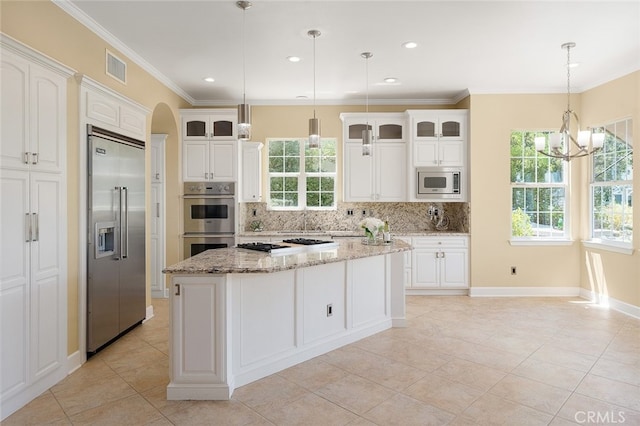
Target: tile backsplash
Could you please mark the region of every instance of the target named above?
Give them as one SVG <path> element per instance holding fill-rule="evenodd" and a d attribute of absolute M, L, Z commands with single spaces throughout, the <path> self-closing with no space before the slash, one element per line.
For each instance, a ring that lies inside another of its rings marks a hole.
<path fill-rule="evenodd" d="M 338 203 L 336 210 L 328 211 L 307 210 L 303 211 L 281 211 L 267 210 L 267 203 L 239 203 L 239 215 L 240 231 L 252 231 L 252 225 L 260 224 L 264 231 L 274 231 L 289 230 L 356 231 L 360 229 L 359 224 L 364 217 L 371 216 L 383 220 L 388 220 L 392 232 L 421 232 L 426 231 L 469 232 L 469 203 L 438 203 L 434 202 L 394 203 L 386 202 L 382 203 Z M 437 209 L 438 216 L 429 219 L 429 208 Z"/>

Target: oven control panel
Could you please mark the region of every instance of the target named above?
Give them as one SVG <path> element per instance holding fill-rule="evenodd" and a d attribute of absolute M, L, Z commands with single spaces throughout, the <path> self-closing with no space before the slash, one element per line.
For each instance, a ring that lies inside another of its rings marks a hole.
<path fill-rule="evenodd" d="M 235 182 L 184 182 L 184 195 L 224 195 L 233 196 L 235 193 Z"/>

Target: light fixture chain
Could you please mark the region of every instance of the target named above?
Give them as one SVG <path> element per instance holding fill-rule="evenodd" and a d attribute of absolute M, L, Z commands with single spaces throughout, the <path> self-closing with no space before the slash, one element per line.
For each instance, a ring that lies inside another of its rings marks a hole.
<path fill-rule="evenodd" d="M 246 8 L 243 8 L 243 13 L 242 36 L 242 45 L 243 67 L 243 104 L 246 104 L 246 50 L 245 32 L 246 24 L 245 26 L 246 14 Z"/>
<path fill-rule="evenodd" d="M 316 117 L 316 64 L 316 35 L 314 32 L 313 39 L 313 98 L 314 120 Z"/>
<path fill-rule="evenodd" d="M 571 94 L 570 87 L 570 67 L 571 69 L 570 62 L 570 52 L 571 46 L 567 44 L 567 97 L 567 111 L 571 111 L 570 104 L 570 98 Z"/>

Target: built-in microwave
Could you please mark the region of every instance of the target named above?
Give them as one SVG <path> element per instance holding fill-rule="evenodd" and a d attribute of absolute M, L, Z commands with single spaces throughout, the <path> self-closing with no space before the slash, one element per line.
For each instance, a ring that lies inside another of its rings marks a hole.
<path fill-rule="evenodd" d="M 435 167 L 431 168 L 416 168 L 416 198 L 421 199 L 458 199 L 462 198 L 462 192 L 461 188 L 462 182 L 462 173 L 460 169 L 450 168 Z"/>

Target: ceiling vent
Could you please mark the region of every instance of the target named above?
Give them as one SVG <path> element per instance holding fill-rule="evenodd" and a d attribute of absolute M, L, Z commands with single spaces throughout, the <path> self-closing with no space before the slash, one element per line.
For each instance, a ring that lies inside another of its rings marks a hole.
<path fill-rule="evenodd" d="M 106 74 L 119 81 L 124 84 L 126 83 L 127 64 L 108 50 L 106 50 Z"/>

